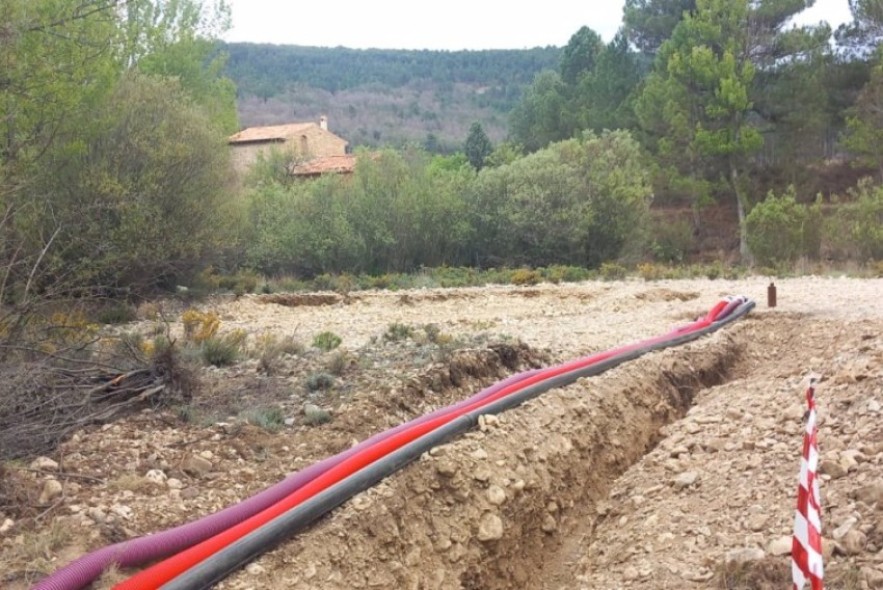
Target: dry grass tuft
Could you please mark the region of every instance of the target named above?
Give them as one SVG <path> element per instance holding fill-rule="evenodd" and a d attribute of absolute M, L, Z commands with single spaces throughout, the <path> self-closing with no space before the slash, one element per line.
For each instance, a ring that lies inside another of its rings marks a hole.
<path fill-rule="evenodd" d="M 120 571 L 119 567 L 114 564 L 103 572 L 102 574 L 94 584 L 95 590 L 110 590 L 127 579 L 129 576 Z"/>
<path fill-rule="evenodd" d="M 32 478 L 22 471 L 0 464 L 0 513 L 10 516 L 15 520 L 19 520 L 36 516 L 38 512 L 36 508 L 40 490 Z"/>
<path fill-rule="evenodd" d="M 787 559 L 768 557 L 759 561 L 718 563 L 715 568 L 715 575 L 713 579 L 714 587 L 721 590 L 777 590 L 790 587 L 792 583 L 790 567 L 790 563 Z"/>
<path fill-rule="evenodd" d="M 32 584 L 53 571 L 57 565 L 52 560 L 53 556 L 73 540 L 69 523 L 54 521 L 47 526 L 41 527 L 39 532 L 25 532 L 8 548 L 0 554 L 0 585 L 10 584 L 17 581 Z"/>
<path fill-rule="evenodd" d="M 112 491 L 118 492 L 129 491 L 136 493 L 147 493 L 158 488 L 157 484 L 150 480 L 136 474 L 124 474 L 113 480 L 108 483 L 108 488 Z"/>

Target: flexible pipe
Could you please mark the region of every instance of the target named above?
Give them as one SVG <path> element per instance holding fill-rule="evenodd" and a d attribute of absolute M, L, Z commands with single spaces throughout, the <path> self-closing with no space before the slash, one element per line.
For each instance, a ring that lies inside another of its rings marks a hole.
<path fill-rule="evenodd" d="M 551 389 L 570 384 L 581 378 L 595 375 L 652 351 L 679 345 L 700 338 L 745 315 L 755 306 L 754 302 L 744 299 L 735 299 L 714 322 L 704 327 L 655 344 L 636 348 L 591 365 L 579 368 L 519 389 L 512 393 L 464 414 L 404 445 L 353 473 L 339 482 L 319 492 L 218 551 L 163 586 L 160 590 L 194 590 L 207 588 L 241 566 L 307 526 L 316 519 L 404 466 L 435 446 L 473 427 L 477 423 L 479 415 L 499 413 L 521 404 Z"/>
<path fill-rule="evenodd" d="M 155 588 L 226 546 L 250 531 L 265 524 L 306 499 L 400 447 L 454 419 L 458 416 L 474 410 L 486 404 L 524 388 L 586 367 L 611 357 L 613 353 L 624 354 L 653 347 L 671 340 L 675 333 L 689 334 L 707 326 L 727 307 L 728 301 L 724 300 L 718 303 L 705 317 L 689 326 L 669 334 L 561 365 L 524 379 L 515 384 L 506 387 L 482 400 L 475 401 L 453 413 L 446 414 L 407 429 L 356 454 L 321 475 L 275 505 L 212 538 L 146 570 L 117 586 L 117 590 Z"/>

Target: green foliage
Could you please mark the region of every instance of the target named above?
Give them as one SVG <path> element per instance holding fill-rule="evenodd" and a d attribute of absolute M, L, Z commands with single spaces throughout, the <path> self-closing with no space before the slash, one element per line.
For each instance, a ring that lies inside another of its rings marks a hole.
<path fill-rule="evenodd" d="M 326 331 L 318 334 L 313 338 L 312 346 L 319 349 L 327 352 L 339 347 L 342 343 L 342 339 L 337 335 L 332 332 Z"/>
<path fill-rule="evenodd" d="M 293 336 L 288 336 L 280 337 L 274 334 L 268 332 L 257 337 L 254 346 L 253 356 L 257 357 L 259 361 L 259 367 L 266 373 L 270 375 L 275 374 L 284 355 L 301 355 L 304 351 L 304 346 Z"/>
<path fill-rule="evenodd" d="M 331 413 L 326 410 L 312 404 L 306 404 L 304 410 L 305 417 L 304 418 L 304 424 L 311 426 L 316 426 L 330 422 L 332 419 Z"/>
<path fill-rule="evenodd" d="M 508 141 L 502 142 L 496 146 L 489 156 L 485 160 L 485 165 L 489 167 L 496 167 L 511 164 L 524 155 L 522 146 Z"/>
<path fill-rule="evenodd" d="M 794 29 L 781 44 L 800 50 L 800 57 L 785 67 L 759 69 L 756 73 L 752 91 L 753 109 L 767 124 L 767 145 L 764 150 L 768 169 L 779 172 L 786 182 L 797 184 L 799 190 L 813 190 L 809 186 L 805 189 L 799 184 L 808 185 L 813 178 L 807 178 L 806 167 L 822 158 L 829 157 L 830 153 L 819 139 L 830 134 L 830 130 L 842 127 L 841 112 L 855 100 L 856 83 L 849 79 L 850 69 L 842 67 L 832 59 L 829 43 L 830 31 L 827 27 L 809 30 Z"/>
<path fill-rule="evenodd" d="M 509 125 L 510 139 L 530 152 L 543 148 L 553 142 L 568 138 L 572 133 L 572 129 L 566 126 L 564 108 L 566 101 L 566 88 L 559 74 L 551 69 L 538 73 L 532 85 L 525 90 L 522 99 L 509 115 Z"/>
<path fill-rule="evenodd" d="M 125 302 L 110 302 L 100 308 L 96 315 L 96 319 L 99 323 L 113 325 L 122 324 L 132 322 L 138 320 L 135 308 L 131 305 Z"/>
<path fill-rule="evenodd" d="M 757 262 L 763 265 L 775 266 L 782 263 L 791 262 L 802 256 L 817 256 L 819 244 L 813 238 L 818 235 L 818 226 L 821 221 L 820 216 L 812 212 L 808 207 L 797 202 L 794 188 L 792 187 L 780 197 L 771 192 L 766 199 L 753 207 L 746 219 L 746 230 L 748 242 Z"/>
<path fill-rule="evenodd" d="M 347 209 L 351 216 L 353 229 L 363 245 L 362 269 L 374 272 L 404 271 L 423 266 L 433 266 L 456 261 L 457 250 L 467 239 L 469 228 L 465 222 L 465 206 L 461 189 L 471 181 L 472 172 L 462 167 L 452 171 L 442 170 L 428 166 L 425 153 L 410 150 L 400 154 L 388 151 L 375 158 L 361 160 L 357 168 L 352 188 L 347 200 Z"/>
<path fill-rule="evenodd" d="M 216 40 L 231 27 L 230 8 L 225 0 L 128 0 L 124 5 L 125 18 L 121 60 L 126 67 L 136 66 L 139 71 L 154 77 L 178 79 L 183 90 L 225 134 L 235 132 L 238 128 L 236 109 L 236 88 L 232 81 L 224 76 L 226 56 L 218 51 Z"/>
<path fill-rule="evenodd" d="M 28 173 L 27 169 L 46 148 L 58 142 L 71 127 L 71 122 L 88 121 L 89 115 L 112 87 L 117 74 L 113 51 L 118 32 L 109 16 L 112 4 L 96 0 L 5 0 L 0 6 L 0 21 L 3 31 L 0 43 L 0 61 L 4 73 L 0 79 L 0 102 L 3 106 L 3 115 L 0 119 L 0 169 L 7 165 L 6 173 Z"/>
<path fill-rule="evenodd" d="M 568 43 L 564 48 L 561 60 L 560 69 L 561 77 L 565 84 L 574 85 L 585 75 L 592 72 L 600 55 L 604 49 L 603 41 L 597 33 L 587 26 L 583 26 L 575 33 L 571 37 Z"/>
<path fill-rule="evenodd" d="M 634 112 L 634 105 L 637 90 L 645 74 L 646 66 L 642 64 L 640 57 L 631 50 L 625 35 L 620 33 L 601 51 L 593 70 L 581 78 L 572 91 L 575 95 L 570 104 L 578 123 L 580 129 L 591 129 L 597 133 L 614 129 L 634 129 L 638 127 Z"/>
<path fill-rule="evenodd" d="M 493 151 L 493 145 L 485 133 L 480 123 L 474 122 L 471 127 L 467 138 L 464 144 L 464 153 L 472 167 L 479 171 L 484 167 L 486 160 Z"/>
<path fill-rule="evenodd" d="M 242 415 L 246 422 L 257 426 L 271 432 L 278 432 L 285 426 L 285 415 L 282 409 L 277 406 L 267 406 L 245 411 Z"/>
<path fill-rule="evenodd" d="M 638 144 L 625 132 L 612 132 L 598 136 L 587 134 L 581 138 L 558 143 L 506 166 L 482 170 L 470 193 L 472 226 L 474 230 L 476 259 L 483 264 L 542 266 L 553 263 L 592 267 L 619 256 L 629 237 L 641 223 L 649 203 L 650 193 L 649 181 Z"/>
<path fill-rule="evenodd" d="M 600 275 L 603 280 L 608 281 L 621 280 L 626 278 L 628 271 L 625 267 L 619 264 L 610 262 L 601 263 L 600 270 Z"/>
<path fill-rule="evenodd" d="M 234 332 L 221 336 L 215 336 L 208 338 L 201 343 L 200 348 L 200 356 L 205 364 L 220 367 L 229 366 L 235 364 L 241 356 L 244 339 L 244 333 L 238 332 Z"/>
<path fill-rule="evenodd" d="M 883 35 L 883 6 L 876 0 L 849 0 L 849 5 L 854 21 L 841 26 L 837 33 L 837 40 L 840 45 L 847 47 L 853 52 L 859 55 L 871 53 L 877 48 Z"/>
<path fill-rule="evenodd" d="M 444 156 L 434 156 L 429 163 L 429 173 L 434 174 L 455 173 L 461 170 L 466 166 L 470 164 L 467 155 L 461 152 L 458 152 L 453 154 Z"/>
<path fill-rule="evenodd" d="M 546 268 L 538 269 L 546 281 L 556 284 L 563 282 L 579 282 L 587 280 L 593 275 L 588 269 L 581 267 L 561 265 L 552 265 Z"/>
<path fill-rule="evenodd" d="M 325 373 L 314 373 L 309 375 L 306 381 L 306 386 L 309 391 L 313 392 L 322 390 L 322 391 L 330 389 L 334 384 L 334 378 L 332 375 Z"/>
<path fill-rule="evenodd" d="M 521 87 L 527 85 L 539 70 L 556 67 L 560 59 L 562 49 L 555 47 L 538 47 L 527 50 L 451 51 L 404 50 L 331 48 L 243 43 L 231 43 L 223 47 L 229 55 L 226 70 L 241 92 L 266 98 L 276 95 L 293 85 L 307 85 L 333 92 L 374 84 L 397 87 L 409 81 L 430 80 L 438 84 L 478 83 L 491 86 L 499 85 Z"/>
<path fill-rule="evenodd" d="M 355 174 L 349 178 L 333 177 L 287 186 L 269 182 L 254 189 L 250 195 L 249 234 L 246 258 L 251 266 L 269 274 L 297 274 L 312 276 L 335 271 L 369 272 L 379 274 L 461 261 L 463 245 L 467 242 L 470 229 L 466 222 L 463 190 L 473 180 L 474 172 L 460 160 L 438 160 L 417 149 L 399 153 L 388 150 L 374 155 L 359 157 Z"/>
<path fill-rule="evenodd" d="M 180 89 L 177 83 L 133 74 L 124 79 L 96 117 L 97 130 L 86 148 L 73 153 L 68 149 L 49 152 L 49 164 L 56 173 L 41 177 L 38 198 L 44 208 L 31 219 L 19 218 L 21 232 L 32 237 L 56 232 L 64 247 L 48 253 L 45 264 L 55 273 L 72 273 L 80 283 L 130 288 L 136 293 L 183 283 L 229 243 L 230 200 L 225 187 L 230 165 L 222 135 Z"/>
<path fill-rule="evenodd" d="M 383 340 L 391 342 L 397 342 L 411 338 L 414 334 L 414 328 L 406 324 L 398 323 L 392 323 L 387 328 L 383 335 Z"/>
<path fill-rule="evenodd" d="M 249 265 L 267 274 L 292 273 L 314 275 L 355 265 L 362 250 L 345 212 L 340 179 L 324 178 L 311 183 L 299 183 L 289 186 L 272 182 L 257 188 L 251 192 L 248 205 L 249 211 L 248 244 L 245 255 Z"/>
<path fill-rule="evenodd" d="M 870 180 L 866 179 L 850 192 L 851 202 L 843 203 L 836 208 L 834 216 L 827 220 L 826 232 L 828 240 L 839 255 L 866 260 L 883 260 L 883 187 L 874 185 Z"/>
<path fill-rule="evenodd" d="M 135 0 L 123 4 L 99 0 L 11 0 L 0 5 L 0 59 L 4 72 L 0 85 L 0 102 L 5 108 L 0 123 L 0 209 L 14 211 L 6 228 L 18 260 L 40 259 L 39 272 L 10 275 L 9 285 L 22 282 L 43 293 L 139 293 L 173 286 L 235 239 L 227 222 L 226 189 L 228 163 L 223 130 L 236 127 L 232 86 L 221 92 L 219 70 L 208 63 L 210 40 L 223 29 L 224 2 Z M 224 108 L 214 108 L 224 96 Z"/>
<path fill-rule="evenodd" d="M 440 343 L 443 339 L 443 334 L 440 327 L 436 324 L 431 323 L 429 324 L 425 324 L 422 328 L 427 340 L 432 343 L 436 344 Z"/>
<path fill-rule="evenodd" d="M 511 278 L 512 284 L 520 286 L 527 285 L 534 285 L 542 281 L 542 276 L 538 271 L 529 269 L 518 269 L 512 273 Z"/>
<path fill-rule="evenodd" d="M 338 351 L 329 357 L 326 363 L 326 369 L 331 375 L 340 376 L 346 371 L 350 364 L 350 355 L 344 351 Z"/>
<path fill-rule="evenodd" d="M 241 270 L 231 275 L 224 275 L 219 277 L 218 285 L 220 289 L 228 290 L 239 296 L 244 294 L 256 292 L 261 279 L 259 275 L 250 270 Z"/>
<path fill-rule="evenodd" d="M 694 244 L 693 227 L 691 221 L 684 219 L 667 219 L 659 218 L 653 222 L 650 231 L 650 251 L 656 261 L 668 263 L 683 263 Z"/>
<path fill-rule="evenodd" d="M 651 140 L 651 146 L 670 175 L 706 179 L 723 171 L 732 196 L 740 211 L 740 223 L 748 205 L 740 177 L 746 166 L 747 157 L 762 147 L 763 139 L 759 132 L 746 121 L 752 104 L 748 95 L 756 71 L 745 48 L 749 45 L 748 33 L 749 5 L 743 0 L 698 0 L 695 12 L 685 16 L 675 28 L 672 37 L 660 48 L 654 72 L 649 76 L 636 106 L 638 118 Z M 693 202 L 699 205 L 707 190 L 701 182 L 694 184 Z M 749 255 L 743 246 L 742 255 Z"/>
<path fill-rule="evenodd" d="M 876 169 L 883 181 L 883 49 L 878 49 L 877 55 L 870 79 L 861 91 L 850 115 L 847 120 L 847 130 L 843 146 L 858 157 L 858 163 Z"/>
<path fill-rule="evenodd" d="M 665 41 L 671 37 L 674 30 L 681 21 L 685 12 L 696 10 L 697 0 L 625 0 L 624 11 L 624 28 L 630 42 L 646 53 L 655 53 Z"/>

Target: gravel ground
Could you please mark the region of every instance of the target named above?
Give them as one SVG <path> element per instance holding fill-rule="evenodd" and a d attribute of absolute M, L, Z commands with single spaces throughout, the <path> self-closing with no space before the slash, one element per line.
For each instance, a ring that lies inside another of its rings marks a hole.
<path fill-rule="evenodd" d="M 148 413 L 79 434 L 51 458 L 61 465 L 29 472 L 33 503 L 56 480 L 63 491 L 45 502 L 51 509 L 36 524 L 41 537 L 60 528 L 64 533 L 31 564 L 31 572 L 6 576 L 11 589 L 93 547 L 186 521 L 241 499 L 293 471 L 387 427 L 468 394 L 519 369 L 555 362 L 655 335 L 700 316 L 724 294 L 746 294 L 759 303 L 750 320 L 687 347 L 655 354 L 596 379 L 586 380 L 502 416 L 498 425 L 450 444 L 341 508 L 332 516 L 223 583 L 228 588 L 747 588 L 780 587 L 788 559 L 777 555 L 790 526 L 800 446 L 802 379 L 810 372 L 821 374 L 822 448 L 827 463 L 826 520 L 832 588 L 883 588 L 883 522 L 878 522 L 877 491 L 883 501 L 883 432 L 878 416 L 883 399 L 883 280 L 836 278 L 777 279 L 778 308 L 766 308 L 767 279 L 638 281 L 390 292 L 359 292 L 330 305 L 277 305 L 253 296 L 215 303 L 224 330 L 240 328 L 251 334 L 294 335 L 307 343 L 324 330 L 338 334 L 354 365 L 339 378 L 344 395 L 317 400 L 335 416 L 330 424 L 308 428 L 298 423 L 274 434 L 249 425 L 183 424 L 170 415 Z M 304 376 L 325 360 L 318 352 L 288 359 L 278 377 L 258 376 L 256 361 L 208 374 L 210 380 L 238 385 L 243 396 L 281 389 L 301 390 Z M 383 333 L 394 323 L 418 327 L 430 323 L 471 345 L 472 350 L 443 357 L 427 353 L 419 342 L 383 343 Z M 19 567 L 33 540 L 24 531 L 35 522 L 0 514 L 0 524 L 13 523 L 0 533 L 0 570 Z M 279 403 L 293 417 L 305 398 L 292 394 Z M 484 347 L 501 341 L 512 349 Z"/>

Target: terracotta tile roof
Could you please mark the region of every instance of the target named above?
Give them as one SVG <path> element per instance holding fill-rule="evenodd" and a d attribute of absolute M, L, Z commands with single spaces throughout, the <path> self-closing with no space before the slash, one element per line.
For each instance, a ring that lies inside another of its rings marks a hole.
<path fill-rule="evenodd" d="M 318 125 L 314 123 L 295 123 L 283 125 L 247 128 L 229 137 L 228 142 L 231 144 L 268 141 L 282 141 Z"/>
<path fill-rule="evenodd" d="M 294 166 L 292 172 L 296 176 L 306 176 L 319 175 L 329 173 L 350 173 L 354 172 L 356 163 L 356 156 L 351 154 L 346 155 L 330 156 L 316 158 L 307 162 L 301 163 Z"/>

